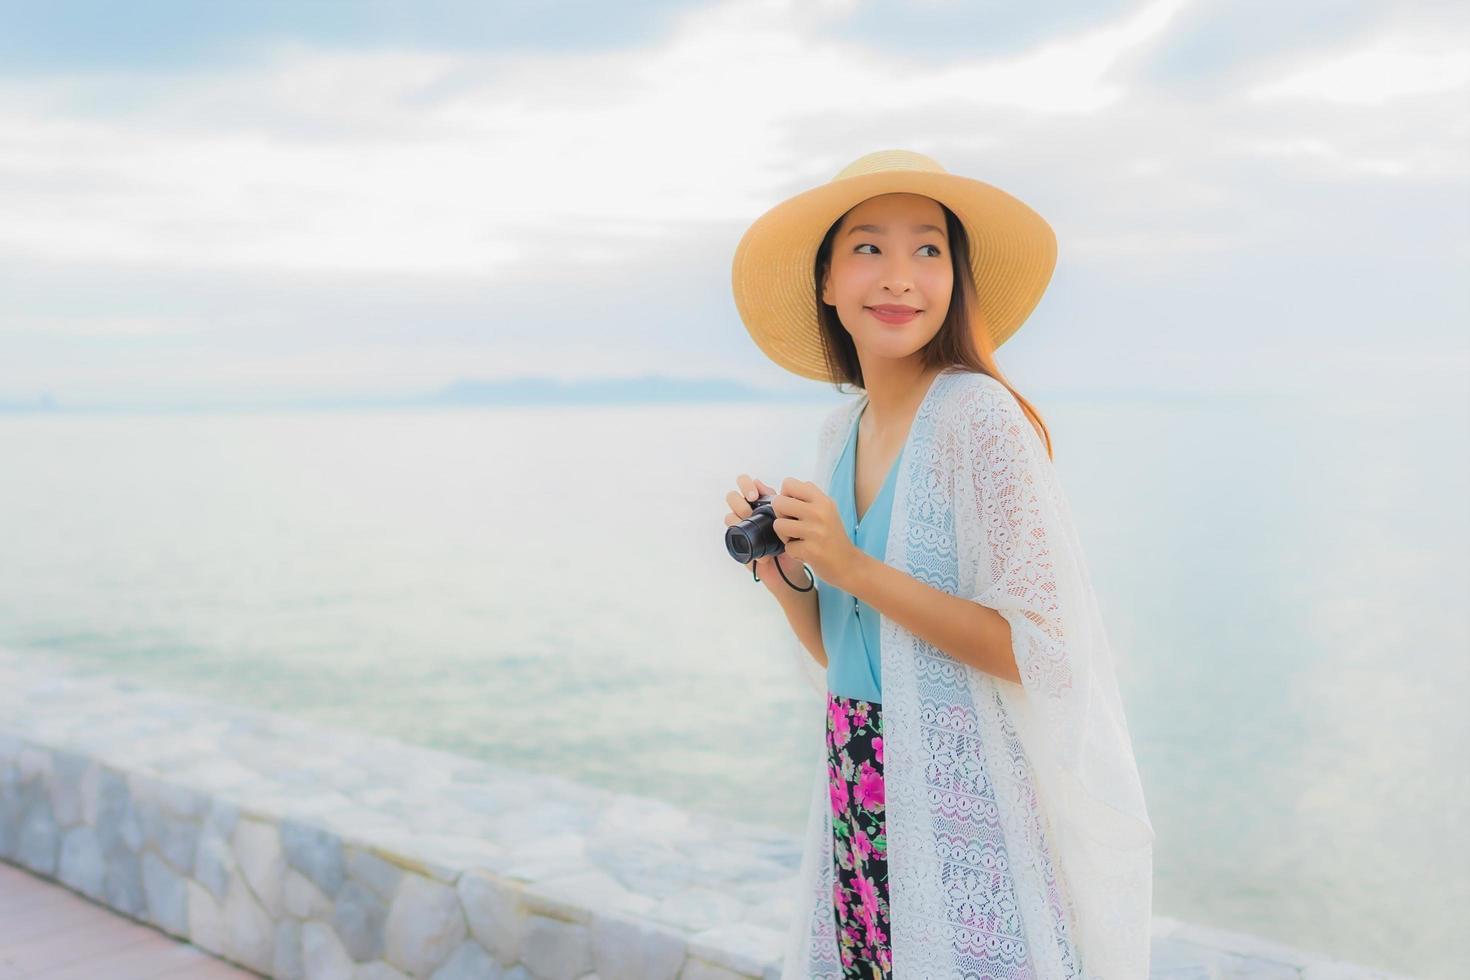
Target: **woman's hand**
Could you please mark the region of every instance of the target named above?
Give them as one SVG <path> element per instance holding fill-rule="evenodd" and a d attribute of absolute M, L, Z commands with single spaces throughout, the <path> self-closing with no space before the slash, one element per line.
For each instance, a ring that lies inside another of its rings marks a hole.
<path fill-rule="evenodd" d="M 746 564 L 747 569 L 754 565 L 755 574 L 773 595 L 777 589 L 790 591 L 791 587 L 782 578 L 776 567 L 778 562 L 787 579 L 799 585 L 807 584 L 807 577 L 802 568 L 802 560 L 792 555 L 788 549 L 775 556 L 766 556 Z M 779 492 L 747 474 L 741 474 L 736 481 L 739 489 L 730 491 L 727 495 L 726 500 L 732 511 L 724 517 L 724 523 L 728 527 L 751 516 L 753 509 L 753 501 L 761 496 L 775 495 Z"/>
<path fill-rule="evenodd" d="M 788 478 L 782 482 L 780 493 L 771 499 L 771 505 L 777 516 L 773 523 L 773 529 L 784 544 L 784 553 L 810 566 L 816 576 L 841 589 L 862 555 L 846 532 L 834 501 L 812 482 Z"/>

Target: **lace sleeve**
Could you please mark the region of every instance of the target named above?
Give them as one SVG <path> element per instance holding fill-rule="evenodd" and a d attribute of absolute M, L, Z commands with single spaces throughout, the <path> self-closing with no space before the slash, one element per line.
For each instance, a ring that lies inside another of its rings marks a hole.
<path fill-rule="evenodd" d="M 1009 697 L 1022 692 L 1034 727 L 1034 744 L 1050 757 L 1039 761 L 1067 816 L 1087 828 L 1084 832 L 1118 847 L 1133 847 L 1152 839 L 1107 640 L 1067 505 L 1039 434 L 1008 389 L 990 376 L 978 375 L 959 398 L 954 486 L 956 531 L 963 590 L 973 601 L 996 610 L 1008 622 L 1021 687 L 997 677 L 993 679 Z"/>

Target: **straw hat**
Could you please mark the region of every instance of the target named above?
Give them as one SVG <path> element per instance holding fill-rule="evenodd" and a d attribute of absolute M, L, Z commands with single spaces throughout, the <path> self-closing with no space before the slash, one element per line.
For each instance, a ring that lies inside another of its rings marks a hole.
<path fill-rule="evenodd" d="M 848 165 L 831 180 L 781 202 L 756 219 L 741 238 L 733 260 L 732 283 L 737 310 L 756 344 L 775 362 L 794 373 L 815 380 L 834 381 L 827 369 L 817 317 L 813 269 L 818 247 L 827 229 L 846 211 L 869 197 L 892 192 L 909 192 L 928 196 L 953 210 L 969 236 L 971 269 L 986 325 L 995 348 L 1016 332 L 1042 297 L 1056 263 L 1056 236 L 1047 222 L 1023 202 L 988 183 L 946 172 L 936 161 L 920 153 L 895 149 L 866 154 Z"/>

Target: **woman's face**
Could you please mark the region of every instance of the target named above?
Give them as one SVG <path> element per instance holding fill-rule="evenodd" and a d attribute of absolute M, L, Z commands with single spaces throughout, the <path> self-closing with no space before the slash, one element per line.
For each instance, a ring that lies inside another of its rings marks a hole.
<path fill-rule="evenodd" d="M 847 214 L 833 237 L 829 271 L 823 282 L 822 301 L 835 307 L 863 362 L 870 358 L 905 358 L 922 349 L 938 332 L 948 312 L 954 281 L 943 210 L 934 199 L 911 193 L 889 193 L 864 200 Z M 918 312 L 906 316 L 905 307 Z"/>

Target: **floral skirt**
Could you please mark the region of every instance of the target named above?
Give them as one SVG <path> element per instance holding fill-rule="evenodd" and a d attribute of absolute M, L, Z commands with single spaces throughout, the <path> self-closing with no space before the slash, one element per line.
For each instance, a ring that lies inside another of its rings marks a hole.
<path fill-rule="evenodd" d="M 833 838 L 834 880 L 833 907 L 844 979 L 889 980 L 891 967 L 881 704 L 827 692 L 827 750 Z"/>

